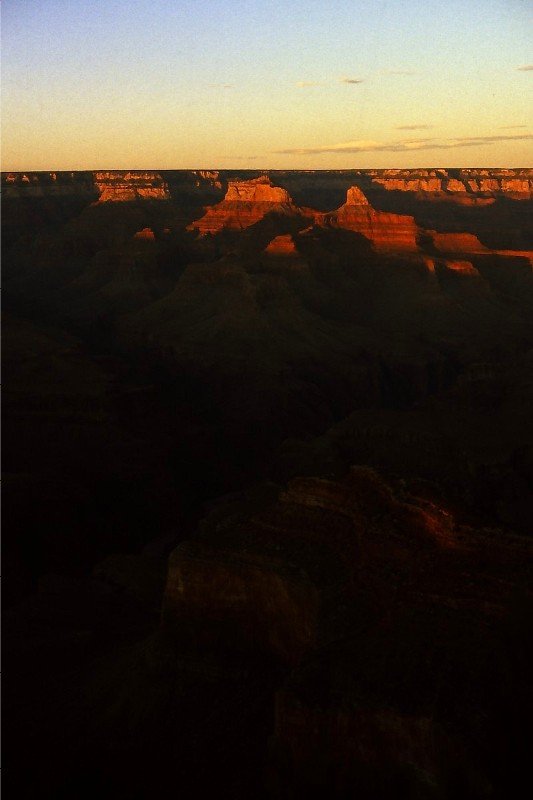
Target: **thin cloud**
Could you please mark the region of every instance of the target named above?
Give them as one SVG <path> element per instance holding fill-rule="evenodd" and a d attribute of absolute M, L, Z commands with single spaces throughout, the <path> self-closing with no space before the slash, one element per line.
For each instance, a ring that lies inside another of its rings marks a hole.
<path fill-rule="evenodd" d="M 399 130 L 413 131 L 418 130 L 425 130 L 429 129 L 433 127 L 432 125 L 422 124 L 413 124 L 411 125 L 396 126 L 396 129 Z"/>
<path fill-rule="evenodd" d="M 533 64 L 528 64 L 530 65 L 525 65 L 517 67 L 516 69 L 519 71 L 533 71 Z"/>
<path fill-rule="evenodd" d="M 296 83 L 296 86 L 300 88 L 305 88 L 316 87 L 326 85 L 322 82 L 304 81 L 300 81 Z"/>
<path fill-rule="evenodd" d="M 207 85 L 211 88 L 220 88 L 227 89 L 234 88 L 234 84 L 222 83 L 211 83 Z"/>
<path fill-rule="evenodd" d="M 353 85 L 360 84 L 364 81 L 361 79 L 352 78 L 346 77 L 344 77 L 339 79 L 341 83 Z"/>
<path fill-rule="evenodd" d="M 447 139 L 438 139 L 434 137 L 422 139 L 404 139 L 385 142 L 361 140 L 350 141 L 336 144 L 310 148 L 294 148 L 276 151 L 277 154 L 302 155 L 318 155 L 326 153 L 337 153 L 352 154 L 374 152 L 409 152 L 421 150 L 447 150 L 475 146 L 487 146 L 502 141 L 533 140 L 533 134 L 516 134 L 473 137 L 454 137 Z"/>
<path fill-rule="evenodd" d="M 516 129 L 525 128 L 528 126 L 521 124 L 516 124 L 518 125 L 499 126 L 499 129 L 503 130 Z"/>
<path fill-rule="evenodd" d="M 380 74 L 384 75 L 397 76 L 408 76 L 418 74 L 415 70 L 401 69 L 387 69 L 385 70 L 381 70 Z"/>

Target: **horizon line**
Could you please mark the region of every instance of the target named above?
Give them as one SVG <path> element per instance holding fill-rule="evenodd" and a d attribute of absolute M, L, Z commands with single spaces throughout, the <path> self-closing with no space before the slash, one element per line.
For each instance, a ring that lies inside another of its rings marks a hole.
<path fill-rule="evenodd" d="M 240 172 L 271 172 L 275 171 L 282 172 L 338 172 L 376 170 L 380 171 L 401 170 L 417 170 L 456 169 L 460 170 L 495 169 L 526 169 L 533 170 L 533 166 L 517 165 L 493 165 L 483 164 L 475 166 L 443 165 L 437 166 L 433 165 L 421 166 L 375 167 L 371 166 L 357 167 L 286 168 L 280 167 L 220 167 L 216 166 L 170 167 L 159 168 L 155 167 L 92 167 L 70 168 L 43 168 L 37 169 L 31 168 L 17 169 L 1 168 L 0 174 L 49 173 L 94 172 L 172 172 L 207 171 L 214 171 L 227 172 L 231 171 Z"/>

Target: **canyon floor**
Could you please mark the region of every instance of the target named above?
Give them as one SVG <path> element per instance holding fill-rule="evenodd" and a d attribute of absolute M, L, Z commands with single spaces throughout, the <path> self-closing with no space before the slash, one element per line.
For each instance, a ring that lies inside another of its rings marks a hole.
<path fill-rule="evenodd" d="M 172 792 L 183 798 L 333 798 L 447 800 L 515 797 L 528 778 L 531 710 L 533 455 L 533 170 L 429 169 L 283 172 L 172 171 L 3 174 L 4 374 L 4 783 L 16 796 L 149 798 Z"/>

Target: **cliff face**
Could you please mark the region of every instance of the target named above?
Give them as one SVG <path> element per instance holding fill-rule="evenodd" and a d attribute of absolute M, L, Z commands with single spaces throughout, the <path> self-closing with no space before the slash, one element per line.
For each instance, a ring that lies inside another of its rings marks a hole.
<path fill-rule="evenodd" d="M 263 202 L 292 204 L 292 200 L 286 190 L 273 185 L 270 179 L 266 175 L 261 177 L 247 181 L 229 181 L 225 198 L 225 202 L 235 201 L 257 203 Z"/>
<path fill-rule="evenodd" d="M 209 233 L 215 233 L 223 229 L 230 230 L 242 230 L 254 224 L 271 212 L 288 215 L 296 215 L 298 211 L 287 191 L 280 187 L 273 185 L 268 176 L 261 176 L 247 181 L 229 181 L 227 191 L 223 201 L 214 206 L 208 208 L 204 216 L 190 225 L 189 230 L 197 229 L 202 235 Z"/>
<path fill-rule="evenodd" d="M 14 173 L 2 173 L 1 180 L 3 200 L 50 198 L 79 198 L 84 202 L 89 203 L 98 197 L 98 191 L 94 181 L 94 174 L 90 172 L 62 172 Z"/>
<path fill-rule="evenodd" d="M 449 509 L 428 498 L 388 484 L 374 470 L 354 466 L 343 479 L 293 478 L 285 491 L 239 516 L 230 499 L 213 508 L 193 539 L 177 548 L 170 560 L 163 619 L 164 630 L 173 632 L 184 648 L 204 655 L 226 648 L 244 660 L 249 653 L 267 655 L 286 666 L 286 678 L 275 690 L 274 728 L 267 761 L 273 786 L 302 798 L 320 786 L 325 796 L 346 797 L 369 786 L 368 797 L 400 797 L 407 780 L 413 797 L 488 796 L 469 787 L 488 784 L 491 765 L 479 743 L 497 727 L 498 655 L 504 648 L 496 631 L 518 587 L 527 581 L 529 542 L 501 534 L 487 539 L 485 532 L 458 525 Z M 477 569 L 483 540 L 483 574 Z"/>
<path fill-rule="evenodd" d="M 422 199 L 434 200 L 445 199 L 465 204 L 476 202 L 485 204 L 499 197 L 521 200 L 531 199 L 533 195 L 533 169 L 412 169 L 408 170 L 375 170 L 271 171 L 258 176 L 246 171 L 197 170 L 151 171 L 21 172 L 2 172 L 2 187 L 6 197 L 54 196 L 85 191 L 96 192 L 104 196 L 100 200 L 167 199 L 171 196 L 203 196 L 220 197 L 226 186 L 229 192 L 225 200 L 257 202 L 266 201 L 284 203 L 289 202 L 289 195 L 295 198 L 297 204 L 318 207 L 324 212 L 335 207 L 334 197 L 344 194 L 351 184 L 367 190 L 400 192 Z"/>
<path fill-rule="evenodd" d="M 109 172 L 95 172 L 94 176 L 95 184 L 100 194 L 98 203 L 109 202 L 131 201 L 139 199 L 160 200 L 170 200 L 169 186 L 159 173 L 151 172 L 127 172 L 123 173 Z"/>
<path fill-rule="evenodd" d="M 533 171 L 529 169 L 507 170 L 468 169 L 462 170 L 440 170 L 388 170 L 379 175 L 373 174 L 372 182 L 390 191 L 412 192 L 421 195 L 432 195 L 465 201 L 478 199 L 483 200 L 504 196 L 520 200 L 533 198 Z"/>
<path fill-rule="evenodd" d="M 257 173 L 208 170 L 156 173 L 89 173 L 26 174 L 5 176 L 3 261 L 9 382 L 5 452 L 9 524 L 16 535 L 8 542 L 11 588 L 17 607 L 11 623 L 20 686 L 8 697 L 24 764 L 14 780 L 31 771 L 31 796 L 60 797 L 84 775 L 97 775 L 93 796 L 110 777 L 115 796 L 163 796 L 175 785 L 185 797 L 263 797 L 265 763 L 273 788 L 270 799 L 307 797 L 449 800 L 520 797 L 508 777 L 529 779 L 529 759 L 516 750 L 527 739 L 526 660 L 528 562 L 532 513 L 533 273 L 527 255 L 531 202 L 509 196 L 480 197 L 457 186 L 468 174 L 427 171 L 278 173 L 258 179 Z M 390 191 L 372 179 L 448 181 L 454 192 Z M 467 176 L 477 182 L 521 177 L 488 173 Z M 187 228 L 195 219 L 216 234 L 202 237 Z M 68 741 L 68 756 L 57 771 L 58 744 Z M 25 772 L 28 751 L 36 755 L 38 768 Z M 473 207 L 453 200 L 466 195 L 481 202 Z M 170 551 L 162 624 L 159 612 Z"/>
<path fill-rule="evenodd" d="M 413 217 L 409 216 L 376 211 L 372 207 L 360 187 L 352 186 L 347 193 L 346 203 L 329 217 L 330 221 L 342 228 L 354 231 L 361 234 L 372 241 L 377 250 L 384 250 L 417 251 L 417 240 L 418 229 Z"/>

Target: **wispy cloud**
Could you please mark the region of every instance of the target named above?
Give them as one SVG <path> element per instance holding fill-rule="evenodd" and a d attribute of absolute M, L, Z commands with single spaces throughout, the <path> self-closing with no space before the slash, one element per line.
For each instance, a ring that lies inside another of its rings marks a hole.
<path fill-rule="evenodd" d="M 397 126 L 396 129 L 399 130 L 413 131 L 418 130 L 425 130 L 429 129 L 433 127 L 432 125 L 422 124 L 412 124 L 410 125 Z"/>
<path fill-rule="evenodd" d="M 533 64 L 528 64 L 530 65 L 525 65 L 517 67 L 516 69 L 519 71 L 533 71 Z"/>
<path fill-rule="evenodd" d="M 323 82 L 305 81 L 300 81 L 296 83 L 296 86 L 300 88 L 306 88 L 322 86 L 325 84 Z"/>
<path fill-rule="evenodd" d="M 386 69 L 380 71 L 380 75 L 403 76 L 408 76 L 418 74 L 416 71 L 407 69 Z"/>
<path fill-rule="evenodd" d="M 363 82 L 363 79 L 352 78 L 348 77 L 343 77 L 338 79 L 341 83 L 353 85 L 360 84 Z"/>
<path fill-rule="evenodd" d="M 533 134 L 498 135 L 491 136 L 467 137 L 454 137 L 446 139 L 439 139 L 435 137 L 420 139 L 404 139 L 384 142 L 369 140 L 357 140 L 330 145 L 307 148 L 291 148 L 274 152 L 280 154 L 305 155 L 317 155 L 325 153 L 339 153 L 352 154 L 372 152 L 408 152 L 422 150 L 445 150 L 476 146 L 487 146 L 502 141 L 529 140 L 533 139 Z"/>
<path fill-rule="evenodd" d="M 526 128 L 527 126 L 523 124 L 515 124 L 517 125 L 499 126 L 499 129 L 504 130 Z"/>

